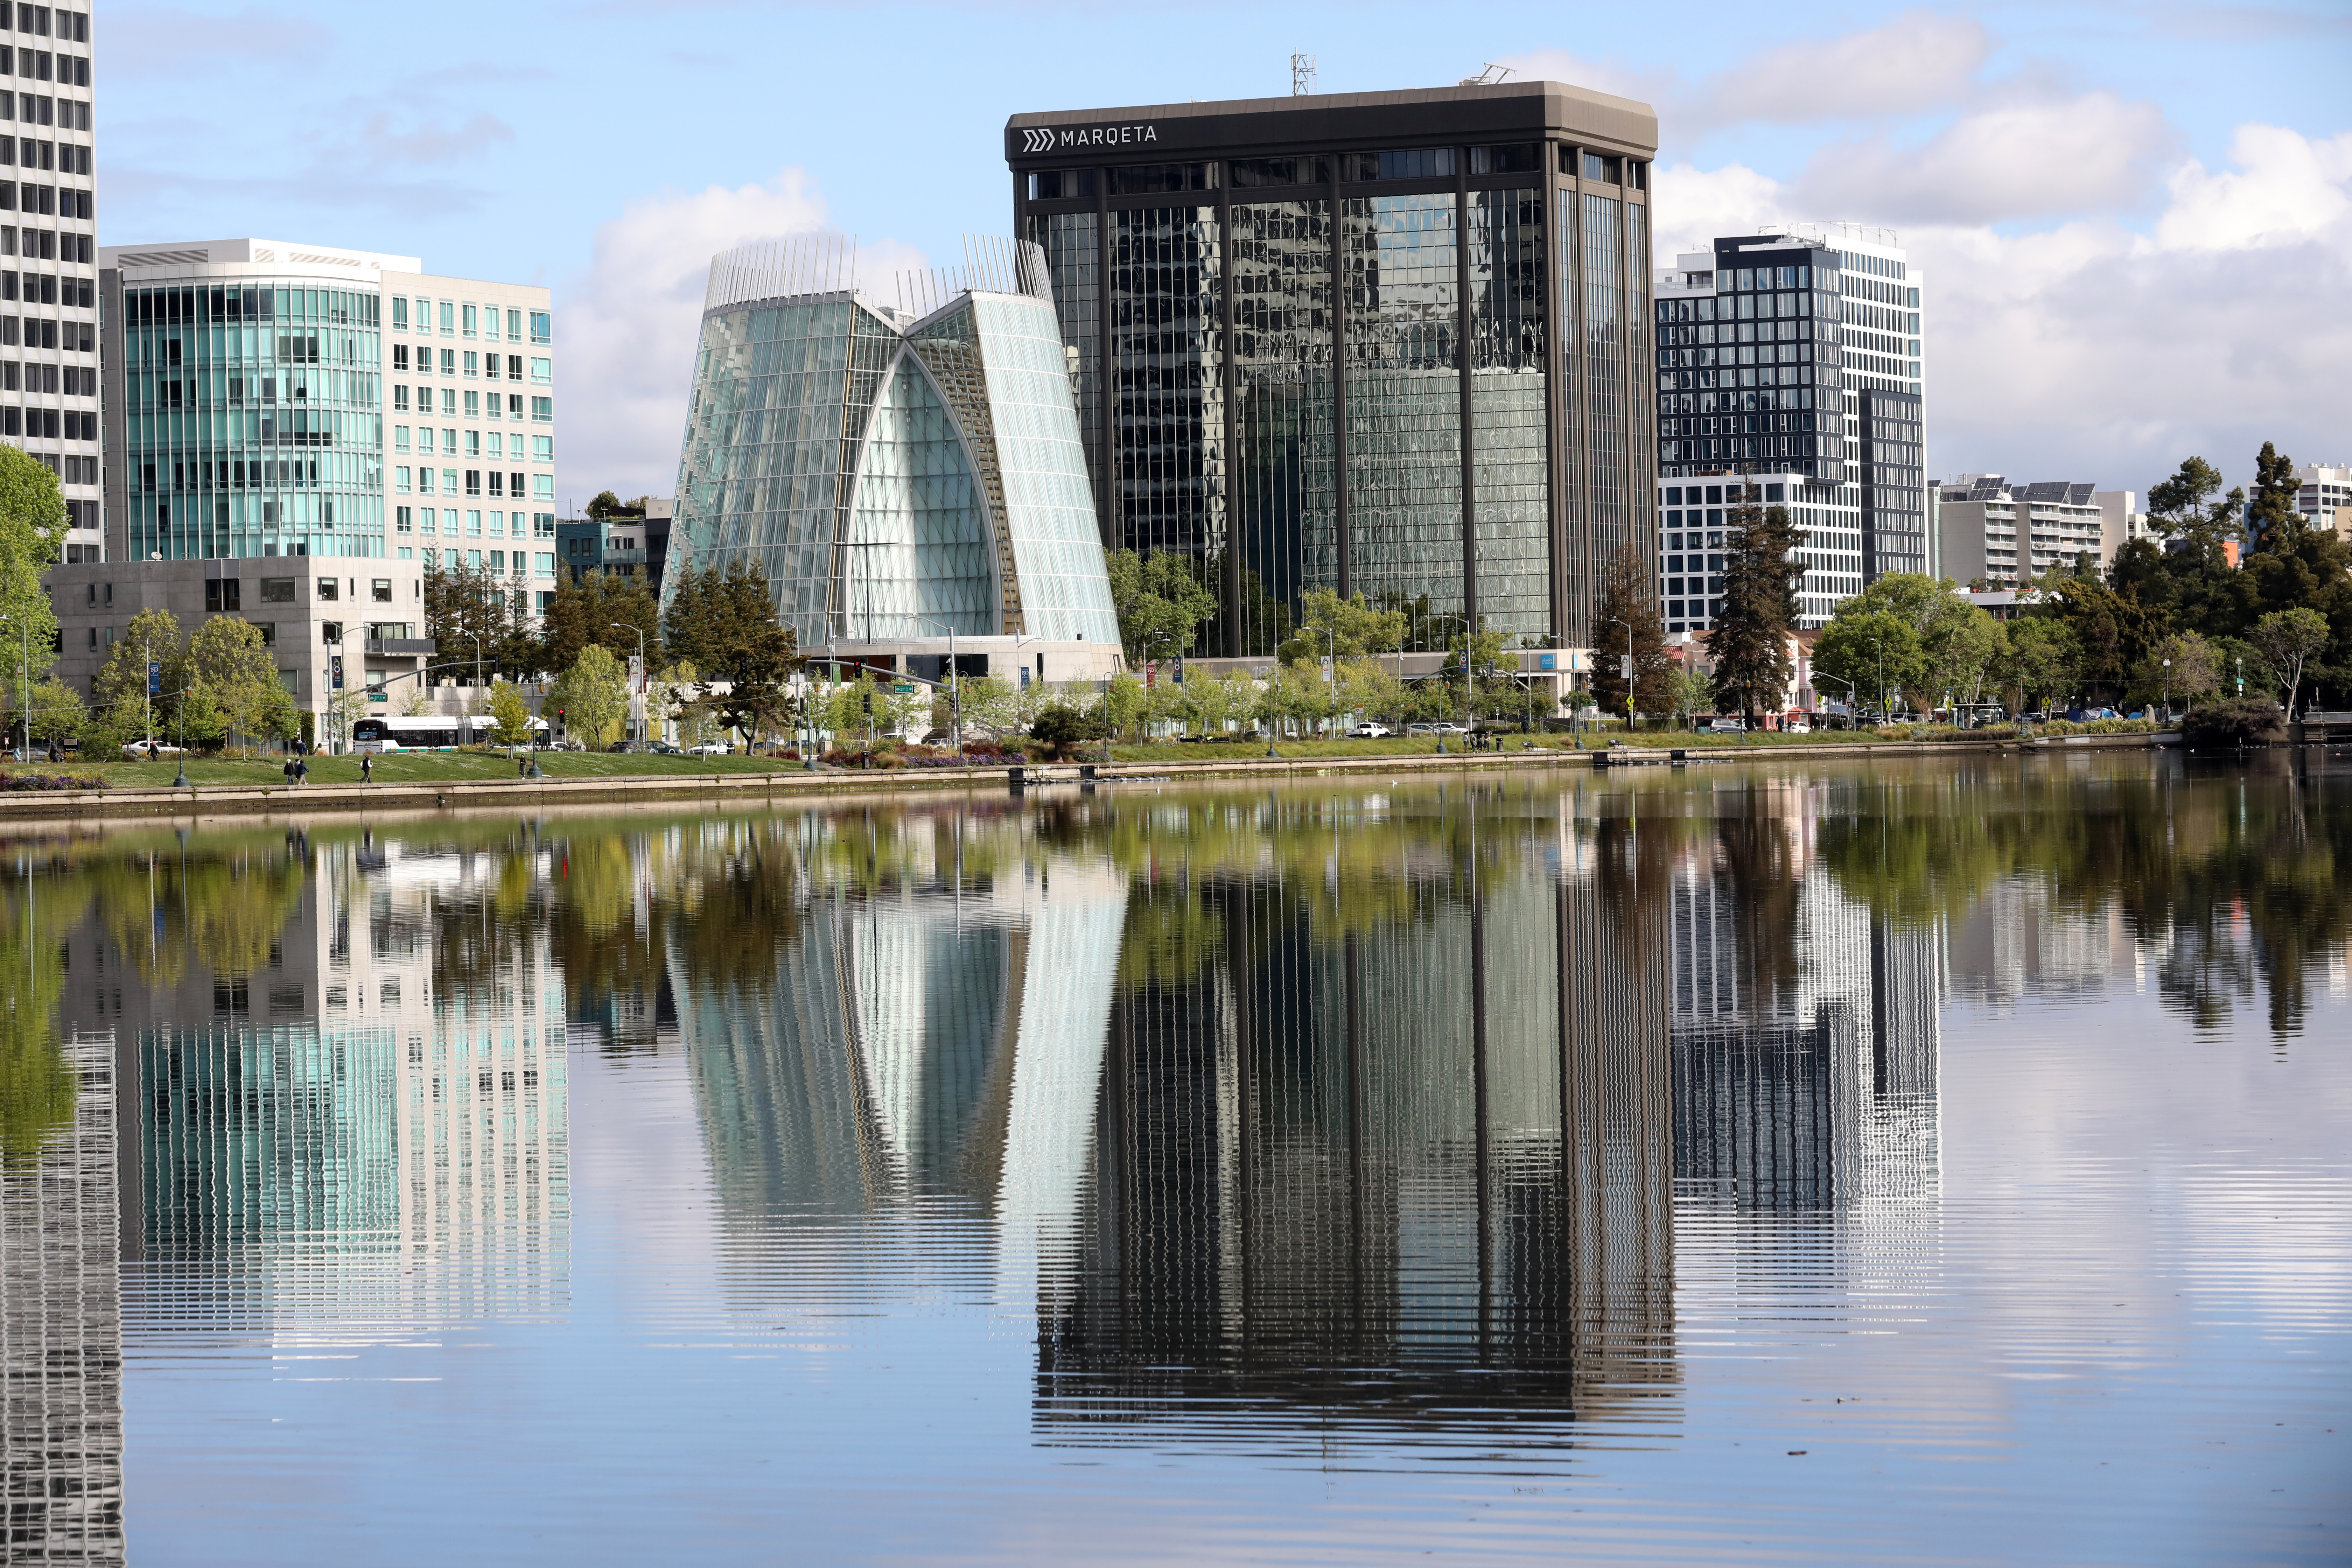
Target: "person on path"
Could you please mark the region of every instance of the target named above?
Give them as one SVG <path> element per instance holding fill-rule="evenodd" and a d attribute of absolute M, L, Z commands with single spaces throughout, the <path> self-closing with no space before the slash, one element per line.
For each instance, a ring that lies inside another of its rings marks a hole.
<path fill-rule="evenodd" d="M 306 760 L 298 759 L 295 764 L 295 781 L 298 785 L 307 784 L 308 767 Z"/>
<path fill-rule="evenodd" d="M 363 754 L 361 770 L 362 777 L 361 781 L 363 784 L 372 783 L 373 763 L 373 754 Z"/>

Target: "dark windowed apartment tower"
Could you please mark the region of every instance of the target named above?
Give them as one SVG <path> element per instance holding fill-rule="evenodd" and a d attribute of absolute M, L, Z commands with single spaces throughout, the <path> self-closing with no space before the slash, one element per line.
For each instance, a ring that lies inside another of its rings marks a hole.
<path fill-rule="evenodd" d="M 93 168 L 91 19 L 87 4 L 79 9 L 29 5 L 0 5 L 0 438 L 26 451 L 58 474 L 71 517 L 63 559 L 70 563 L 101 560 L 99 352 Z"/>
<path fill-rule="evenodd" d="M 1649 107 L 1555 82 L 1014 115 L 1005 131 L 1020 233 L 1048 257 L 1105 545 L 1198 557 L 1223 606 L 1197 652 L 1243 657 L 1270 653 L 1307 590 L 1326 589 L 1409 610 L 1432 647 L 1465 616 L 1528 646 L 1590 646 L 1590 605 L 1603 563 L 1626 542 L 1651 547 L 1643 510 L 1655 472 L 1650 361 L 1635 331 L 1649 317 L 1649 174 L 1656 122 Z"/>
<path fill-rule="evenodd" d="M 1657 281 L 1655 319 L 1658 376 L 1660 591 L 1669 633 L 1707 631 L 1719 603 L 1725 513 L 1746 494 L 1766 505 L 1786 504 L 1807 534 L 1799 626 L 1820 626 L 1841 602 L 1885 573 L 1933 571 L 1927 520 L 1919 321 L 1920 283 L 1885 231 L 1843 228 L 1832 234 L 1780 233 L 1717 238 L 1711 252 L 1685 253 Z"/>

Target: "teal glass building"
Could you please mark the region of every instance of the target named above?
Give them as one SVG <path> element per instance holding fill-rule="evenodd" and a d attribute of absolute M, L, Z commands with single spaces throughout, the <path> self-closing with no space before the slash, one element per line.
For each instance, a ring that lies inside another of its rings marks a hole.
<path fill-rule="evenodd" d="M 120 289 L 121 473 L 124 489 L 121 531 L 131 559 L 200 559 L 271 555 L 383 556 L 385 549 L 381 298 L 374 288 L 233 280 L 133 284 Z"/>
<path fill-rule="evenodd" d="M 782 619 L 803 646 L 957 636 L 1117 646 L 1118 638 L 1060 326 L 1036 247 L 980 246 L 965 271 L 892 279 L 895 305 L 859 287 L 853 251 L 835 241 L 812 241 L 727 252 L 714 260 L 681 458 L 671 554 L 696 569 L 753 562 L 767 574 Z"/>

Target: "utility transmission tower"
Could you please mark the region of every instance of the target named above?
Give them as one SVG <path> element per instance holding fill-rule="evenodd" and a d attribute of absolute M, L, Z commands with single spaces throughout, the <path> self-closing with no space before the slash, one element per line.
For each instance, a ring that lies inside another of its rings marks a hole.
<path fill-rule="evenodd" d="M 1317 67 L 1315 58 L 1303 53 L 1294 53 L 1291 58 L 1292 93 L 1295 97 L 1310 95 Z"/>

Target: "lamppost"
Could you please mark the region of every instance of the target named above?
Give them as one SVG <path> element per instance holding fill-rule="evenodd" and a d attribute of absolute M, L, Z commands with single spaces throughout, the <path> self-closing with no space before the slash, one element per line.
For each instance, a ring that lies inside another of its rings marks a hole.
<path fill-rule="evenodd" d="M 640 672 L 644 671 L 646 641 L 642 628 L 627 623 L 607 623 L 610 628 L 629 630 L 636 637 L 638 645 L 637 668 Z M 642 748 L 646 742 L 644 719 L 633 714 L 635 743 Z M 641 694 L 633 691 L 631 695 L 635 698 Z"/>
<path fill-rule="evenodd" d="M 909 612 L 909 617 L 922 623 L 945 628 L 950 645 L 948 658 L 950 683 L 950 723 L 952 741 L 960 764 L 963 757 L 961 725 L 960 672 L 956 650 L 957 633 L 953 624 Z"/>
<path fill-rule="evenodd" d="M 2170 717 L 2168 696 L 2168 678 L 2171 660 L 2167 657 L 2161 661 L 2163 669 L 2161 690 L 2164 721 L 2169 722 Z"/>

